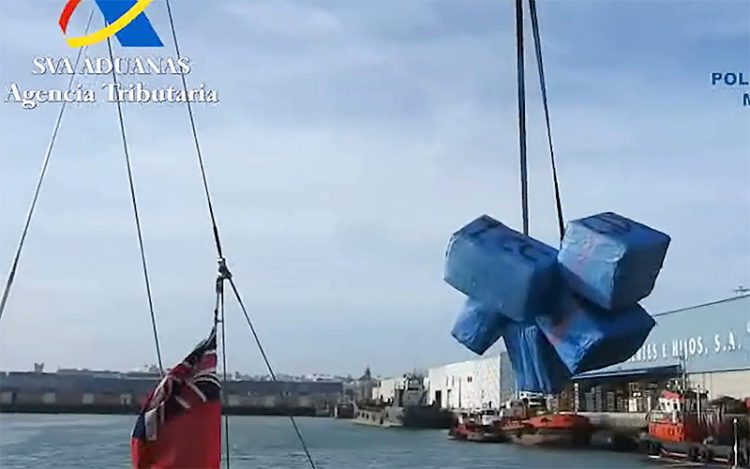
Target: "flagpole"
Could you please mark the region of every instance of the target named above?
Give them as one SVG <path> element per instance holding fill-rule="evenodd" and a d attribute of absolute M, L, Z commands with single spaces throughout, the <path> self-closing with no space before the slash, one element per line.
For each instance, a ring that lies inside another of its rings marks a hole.
<path fill-rule="evenodd" d="M 229 417 L 226 411 L 228 407 L 226 386 L 227 380 L 226 338 L 225 318 L 224 309 L 224 280 L 231 278 L 231 274 L 226 267 L 226 262 L 224 258 L 219 258 L 218 263 L 218 270 L 219 272 L 216 283 L 217 302 L 214 317 L 214 328 L 219 322 L 221 325 L 221 344 L 222 366 L 222 380 L 221 393 L 222 411 L 224 423 L 224 440 L 226 468 L 230 469 L 230 454 L 229 431 Z"/>

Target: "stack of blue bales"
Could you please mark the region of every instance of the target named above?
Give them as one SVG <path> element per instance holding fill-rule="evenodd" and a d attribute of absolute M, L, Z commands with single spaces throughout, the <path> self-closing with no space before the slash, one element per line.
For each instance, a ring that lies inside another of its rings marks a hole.
<path fill-rule="evenodd" d="M 446 252 L 445 281 L 468 296 L 451 333 L 455 339 L 477 354 L 482 354 L 502 336 L 513 368 L 519 390 L 548 393 L 560 392 L 572 375 L 601 368 L 626 360 L 639 349 L 655 324 L 654 319 L 637 303 L 652 291 L 670 242 L 669 236 L 616 214 L 608 212 L 570 222 L 566 229 L 560 251 L 515 231 L 486 215 L 479 217 L 452 235 Z"/>

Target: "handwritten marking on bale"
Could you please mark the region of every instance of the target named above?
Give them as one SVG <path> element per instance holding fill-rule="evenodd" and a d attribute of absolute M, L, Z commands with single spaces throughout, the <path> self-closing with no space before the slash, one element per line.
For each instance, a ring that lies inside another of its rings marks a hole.
<path fill-rule="evenodd" d="M 650 294 L 663 263 L 670 240 L 669 236 L 649 227 L 611 212 L 607 212 L 570 222 L 566 228 L 558 258 L 561 274 L 571 289 L 577 294 L 607 310 L 618 310 L 633 305 Z"/>
<path fill-rule="evenodd" d="M 450 285 L 491 309 L 501 310 L 504 315 L 519 322 L 531 320 L 538 311 L 550 306 L 559 282 L 559 276 L 555 249 L 511 229 L 487 215 L 483 215 L 453 234 L 447 247 L 444 279 Z"/>

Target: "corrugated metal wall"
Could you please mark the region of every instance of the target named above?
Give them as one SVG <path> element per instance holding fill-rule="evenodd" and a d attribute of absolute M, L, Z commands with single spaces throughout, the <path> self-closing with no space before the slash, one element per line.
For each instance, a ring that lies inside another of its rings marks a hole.
<path fill-rule="evenodd" d="M 692 386 L 697 386 L 708 391 L 711 399 L 723 396 L 728 396 L 736 398 L 750 398 L 750 370 L 740 370 L 736 371 L 706 373 L 688 374 L 689 381 Z"/>

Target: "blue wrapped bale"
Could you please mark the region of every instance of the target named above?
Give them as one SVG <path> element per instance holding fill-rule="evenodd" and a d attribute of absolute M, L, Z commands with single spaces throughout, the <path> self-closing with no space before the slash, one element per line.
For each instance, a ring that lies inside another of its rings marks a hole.
<path fill-rule="evenodd" d="M 637 304 L 618 311 L 607 311 L 570 293 L 563 295 L 560 305 L 561 310 L 554 314 L 537 316 L 537 323 L 560 358 L 573 375 L 602 368 L 622 362 L 634 355 L 643 344 L 655 324 L 654 318 Z"/>
<path fill-rule="evenodd" d="M 499 310 L 485 307 L 480 303 L 468 297 L 453 327 L 451 334 L 457 341 L 475 353 L 481 355 L 501 337 L 505 326 L 510 320 L 501 314 Z"/>
<path fill-rule="evenodd" d="M 503 333 L 506 348 L 514 373 L 518 390 L 522 391 L 554 394 L 563 390 L 571 375 L 568 369 L 562 362 L 554 349 L 536 323 L 524 324 L 509 322 Z"/>
<path fill-rule="evenodd" d="M 453 234 L 447 247 L 444 279 L 448 284 L 491 309 L 501 310 L 505 316 L 520 322 L 532 320 L 535 313 L 549 307 L 559 282 L 559 276 L 555 249 L 511 229 L 487 215 L 483 215 Z"/>
<path fill-rule="evenodd" d="M 670 241 L 670 236 L 611 212 L 607 212 L 570 222 L 566 228 L 558 258 L 562 275 L 571 289 L 579 295 L 607 310 L 617 310 L 633 305 L 650 294 L 663 263 Z"/>

